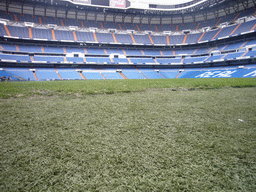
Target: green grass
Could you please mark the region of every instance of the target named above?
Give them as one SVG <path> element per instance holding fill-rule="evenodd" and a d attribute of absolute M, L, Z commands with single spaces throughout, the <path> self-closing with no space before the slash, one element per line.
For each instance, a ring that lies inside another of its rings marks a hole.
<path fill-rule="evenodd" d="M 103 93 L 110 94 L 124 92 L 133 92 L 144 91 L 150 89 L 163 89 L 168 88 L 175 89 L 214 89 L 224 87 L 256 87 L 256 78 L 235 78 L 219 79 L 162 79 L 130 80 L 100 80 L 78 81 L 62 81 L 40 82 L 14 82 L 0 83 L 0 99 L 7 99 L 11 97 L 24 97 L 38 95 L 42 96 L 63 95 L 72 95 L 103 94 Z"/>
<path fill-rule="evenodd" d="M 206 80 L 180 80 L 100 81 L 29 82 L 13 83 L 1 83 L 0 118 L 1 155 L 0 160 L 0 191 L 254 191 L 256 187 L 256 118 L 256 97 L 255 79 L 208 79 Z"/>

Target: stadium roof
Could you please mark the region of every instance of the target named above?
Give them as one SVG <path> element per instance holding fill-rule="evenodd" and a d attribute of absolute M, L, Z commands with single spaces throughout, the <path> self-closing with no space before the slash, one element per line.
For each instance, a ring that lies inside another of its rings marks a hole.
<path fill-rule="evenodd" d="M 176 10 L 185 10 L 185 9 L 200 5 L 202 6 L 206 4 L 207 3 L 209 5 L 220 2 L 223 2 L 227 0 L 51 0 L 52 3 L 61 2 L 68 2 L 72 4 L 78 5 L 95 6 L 100 6 L 113 8 L 122 9 L 145 9 L 166 10 L 171 11 Z"/>
<path fill-rule="evenodd" d="M 256 0 L 172 0 L 98 0 L 5 0 L 0 2 L 0 10 L 3 10 L 7 12 L 16 12 L 47 16 L 56 17 L 60 17 L 80 19 L 98 21 L 109 21 L 126 23 L 155 24 L 167 24 L 199 22 L 211 19 L 215 19 L 242 11 L 249 8 L 256 6 Z M 147 1 L 148 6 L 144 8 L 133 7 L 131 4 L 136 1 L 141 3 Z M 121 6 L 125 2 L 125 7 L 118 7 L 121 1 Z M 172 5 L 162 4 L 167 2 L 172 3 Z M 148 4 L 156 2 L 160 4 Z M 173 4 L 177 2 L 182 4 Z"/>
<path fill-rule="evenodd" d="M 143 2 L 151 4 L 155 4 L 170 5 L 181 4 L 186 3 L 191 1 L 193 0 L 130 0 L 132 3 L 132 1 L 137 2 Z"/>

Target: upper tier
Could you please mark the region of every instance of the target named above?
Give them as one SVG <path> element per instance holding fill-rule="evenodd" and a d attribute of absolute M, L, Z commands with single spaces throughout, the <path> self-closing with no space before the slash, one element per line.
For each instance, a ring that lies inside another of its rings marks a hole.
<path fill-rule="evenodd" d="M 206 32 L 198 31 L 194 33 L 185 34 L 176 32 L 172 32 L 168 34 L 155 33 L 147 34 L 141 32 L 139 33 L 128 34 L 127 32 L 119 31 L 114 32 L 116 33 L 111 33 L 107 31 L 92 32 L 90 29 L 78 28 L 75 30 L 72 28 L 61 26 L 57 26 L 53 28 L 49 28 L 41 25 L 33 27 L 25 27 L 24 24 L 16 23 L 12 23 L 12 25 L 6 25 L 0 24 L 0 36 L 4 36 L 15 37 L 25 39 L 44 39 L 50 41 L 70 41 L 74 42 L 97 43 L 125 44 L 142 45 L 181 45 L 201 43 L 209 41 L 215 41 L 215 40 L 227 38 L 241 34 L 251 32 L 255 32 L 256 28 L 256 20 L 252 20 L 247 22 L 246 22 L 212 30 Z"/>
<path fill-rule="evenodd" d="M 51 24 L 59 26 L 64 26 L 68 27 L 71 26 L 75 26 L 81 28 L 88 28 L 107 29 L 125 30 L 144 31 L 160 32 L 169 31 L 175 32 L 179 31 L 188 30 L 198 30 L 207 27 L 214 27 L 226 22 L 230 23 L 235 21 L 240 18 L 253 15 L 256 13 L 255 8 L 250 8 L 248 10 L 229 15 L 228 17 L 221 17 L 217 19 L 212 19 L 200 22 L 195 23 L 191 22 L 192 23 L 174 24 L 165 24 L 159 25 L 155 24 L 151 24 L 153 25 L 133 23 L 135 24 L 127 23 L 123 23 L 105 22 L 101 21 L 95 22 L 93 21 L 79 20 L 68 18 L 69 19 L 62 18 L 46 17 L 33 15 L 14 13 L 9 13 L 7 15 L 5 11 L 0 11 L 0 18 L 15 22 L 30 22 L 36 25 L 46 25 Z"/>

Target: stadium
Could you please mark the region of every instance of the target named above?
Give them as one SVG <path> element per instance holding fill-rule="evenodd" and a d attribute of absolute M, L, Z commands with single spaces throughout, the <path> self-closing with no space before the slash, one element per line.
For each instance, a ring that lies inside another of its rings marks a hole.
<path fill-rule="evenodd" d="M 132 0 L 2 0 L 0 4 L 0 101 L 1 152 L 0 165 L 2 173 L 0 177 L 0 191 L 252 191 L 256 188 L 255 155 L 256 143 L 255 116 L 256 58 L 256 0 L 182 0 L 178 1 Z"/>
<path fill-rule="evenodd" d="M 254 1 L 247 1 L 243 3 L 231 1 L 193 1 L 189 3 L 179 4 L 179 8 L 168 5 L 141 4 L 149 9 L 142 10 L 139 5 L 128 1 L 105 1 L 88 1 L 88 5 L 82 1 L 7 1 L 1 3 L 1 75 L 11 79 L 41 81 L 45 80 L 88 79 L 143 79 L 176 78 L 242 77 L 251 77 L 255 76 L 254 58 L 255 54 L 255 10 Z"/>

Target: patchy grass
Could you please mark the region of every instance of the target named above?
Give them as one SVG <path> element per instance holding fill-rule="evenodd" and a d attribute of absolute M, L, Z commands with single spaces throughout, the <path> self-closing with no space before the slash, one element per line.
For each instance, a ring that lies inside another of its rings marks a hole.
<path fill-rule="evenodd" d="M 254 191 L 256 187 L 256 139 L 256 99 L 256 88 L 242 88 L 236 89 L 231 87 L 245 87 L 255 86 L 255 79 L 247 79 L 242 83 L 234 79 L 221 81 L 215 79 L 210 81 L 206 80 L 200 82 L 196 80 L 172 81 L 157 80 L 151 85 L 152 80 L 132 81 L 88 81 L 42 82 L 8 83 L 1 84 L 1 98 L 7 95 L 6 87 L 10 85 L 10 96 L 19 98 L 0 100 L 0 124 L 1 148 L 0 165 L 1 170 L 0 181 L 0 191 Z M 171 91 L 174 90 L 187 90 L 192 88 L 196 91 Z M 41 97 L 49 93 L 55 93 L 50 97 Z M 27 97 L 37 93 L 39 97 Z M 110 91 L 107 95 L 96 93 L 106 93 Z"/>
<path fill-rule="evenodd" d="M 156 79 L 134 80 L 110 80 L 102 81 L 98 80 L 78 81 L 61 81 L 39 82 L 12 82 L 0 83 L 0 99 L 7 99 L 13 97 L 43 96 L 64 95 L 73 95 L 104 94 L 102 93 L 110 94 L 126 92 L 136 92 L 143 91 L 151 89 L 171 89 L 175 90 L 180 89 L 187 89 L 191 90 L 198 89 L 213 89 L 227 87 L 256 87 L 256 78 L 235 78 L 219 79 Z"/>

